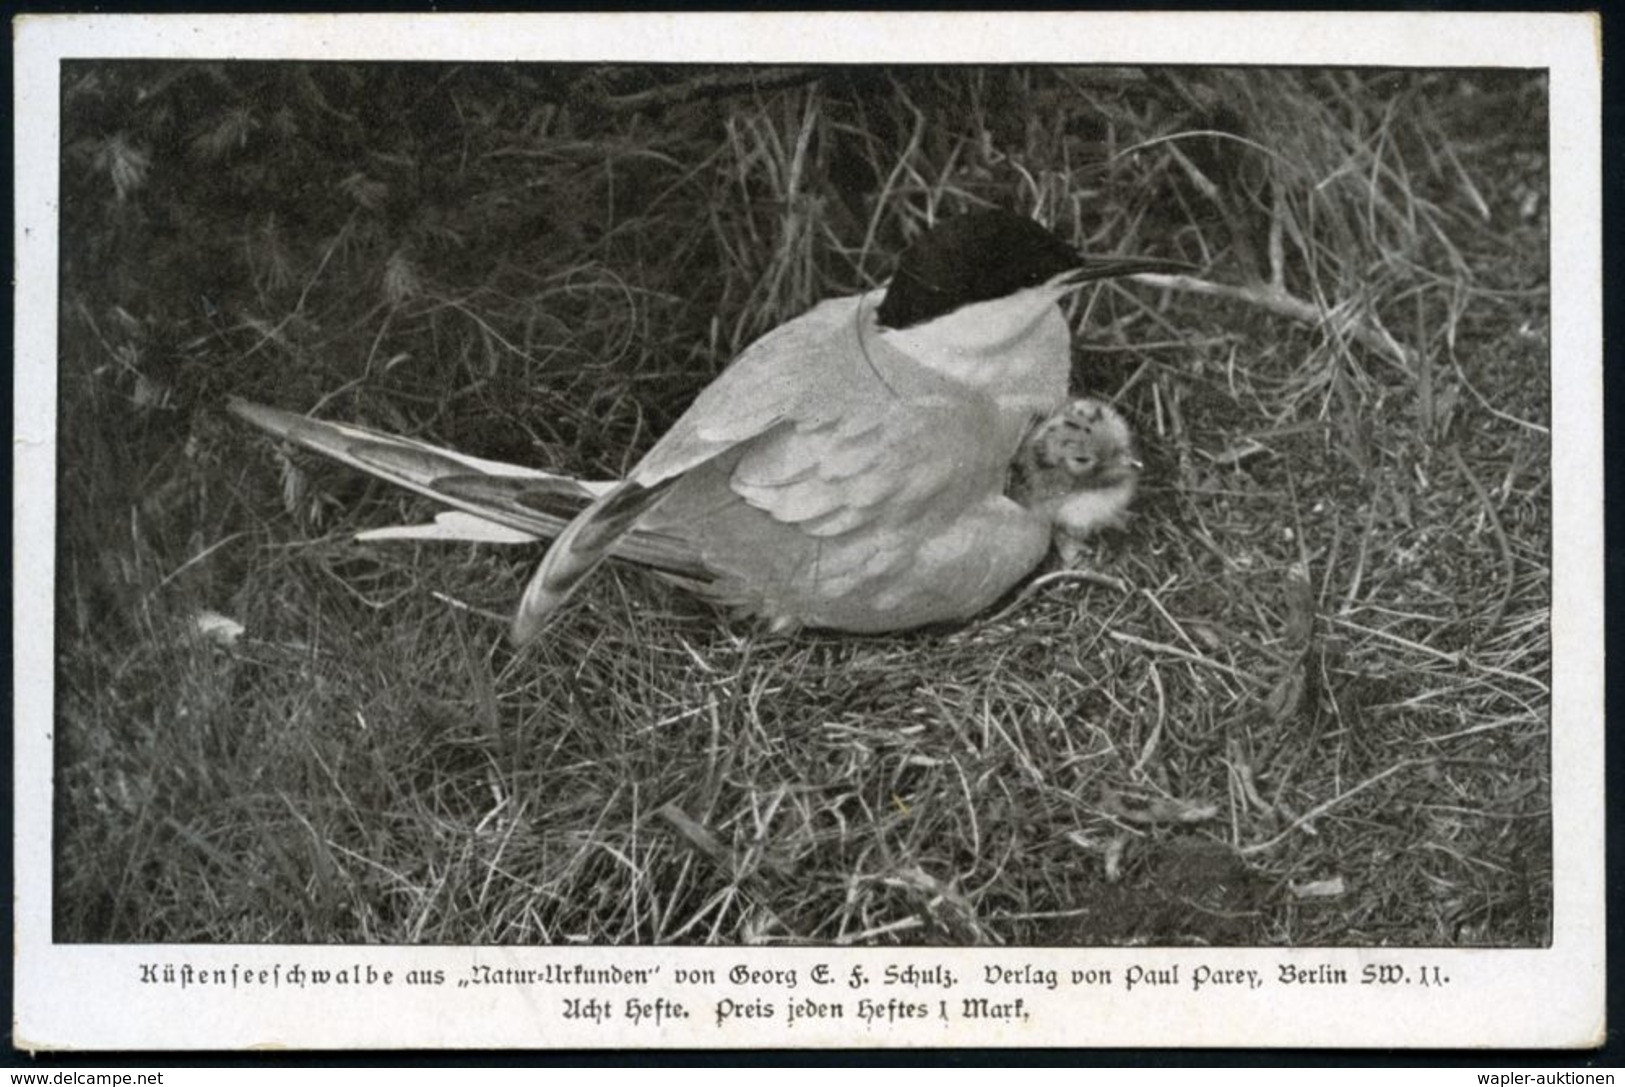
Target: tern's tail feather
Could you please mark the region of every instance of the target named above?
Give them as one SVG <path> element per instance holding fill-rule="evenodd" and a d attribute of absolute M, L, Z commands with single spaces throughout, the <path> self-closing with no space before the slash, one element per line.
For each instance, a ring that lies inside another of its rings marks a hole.
<path fill-rule="evenodd" d="M 509 630 L 512 642 L 523 646 L 536 638 L 548 620 L 605 558 L 622 555 L 647 533 L 633 531 L 638 521 L 658 505 L 678 477 L 673 477 L 651 487 L 627 481 L 599 499 L 567 525 L 550 548 L 524 592 Z M 667 569 L 686 578 L 705 577 L 704 566 L 696 560 L 689 571 Z"/>
<path fill-rule="evenodd" d="M 471 456 L 357 426 L 314 419 L 233 398 L 228 405 L 232 413 L 272 435 L 453 507 L 429 525 L 384 527 L 359 534 L 358 540 L 432 539 L 500 543 L 519 543 L 559 538 L 526 593 L 514 622 L 515 641 L 531 640 L 546 617 L 606 556 L 638 563 L 687 582 L 708 580 L 709 573 L 690 542 L 665 533 L 630 530 L 647 507 L 651 491 L 614 482 L 591 482 Z"/>

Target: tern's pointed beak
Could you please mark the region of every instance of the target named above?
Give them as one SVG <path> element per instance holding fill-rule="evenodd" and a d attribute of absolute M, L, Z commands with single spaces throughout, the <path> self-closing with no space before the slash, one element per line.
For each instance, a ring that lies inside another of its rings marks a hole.
<path fill-rule="evenodd" d="M 1099 280 L 1143 273 L 1162 273 L 1167 274 L 1186 273 L 1194 270 L 1194 266 L 1179 261 L 1161 258 L 1124 255 L 1092 255 L 1080 254 L 1078 267 L 1060 276 L 1056 282 L 1070 286 L 1075 286 Z"/>

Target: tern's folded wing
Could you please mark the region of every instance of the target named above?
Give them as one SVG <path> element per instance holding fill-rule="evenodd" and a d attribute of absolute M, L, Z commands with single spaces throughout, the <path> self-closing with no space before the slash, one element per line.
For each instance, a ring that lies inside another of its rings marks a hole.
<path fill-rule="evenodd" d="M 925 398 L 902 404 L 877 405 L 821 427 L 784 427 L 686 474 L 640 525 L 691 540 L 714 578 L 702 592 L 771 620 L 853 629 L 885 629 L 969 614 L 986 602 L 990 577 L 1006 586 L 1037 562 L 1031 516 L 1002 496 L 1009 451 L 1000 452 L 994 404 L 975 398 Z M 1016 539 L 1014 554 L 1000 554 L 1008 538 Z"/>
<path fill-rule="evenodd" d="M 1011 450 L 1005 450 L 997 408 L 985 398 L 934 395 L 903 402 L 876 401 L 849 411 L 843 418 L 818 425 L 787 426 L 764 437 L 742 453 L 732 471 L 728 488 L 747 504 L 811 537 L 836 537 L 878 520 L 897 523 L 948 515 L 991 493 L 1000 493 Z"/>
<path fill-rule="evenodd" d="M 359 533 L 357 538 L 367 542 L 391 540 L 438 540 L 491 543 L 523 543 L 556 537 L 577 515 L 616 486 L 615 482 L 585 482 L 543 471 L 479 458 L 351 424 L 334 423 L 235 399 L 228 404 L 231 412 L 272 435 L 453 507 L 455 512 L 440 514 L 432 524 L 380 528 Z M 618 541 L 612 552 L 616 557 L 701 581 L 709 574 L 692 548 L 683 540 L 659 533 L 633 533 Z"/>
<path fill-rule="evenodd" d="M 815 432 L 859 409 L 886 400 L 907 401 L 923 386 L 940 385 L 940 380 L 881 341 L 874 326 L 873 309 L 878 293 L 831 300 L 763 336 L 723 371 L 633 469 L 624 484 L 597 500 L 561 533 L 524 592 L 511 630 L 514 640 L 521 644 L 535 637 L 548 617 L 614 548 L 619 539 L 666 501 L 675 486 L 696 470 L 725 463 L 788 432 Z"/>
<path fill-rule="evenodd" d="M 617 485 L 612 482 L 585 482 L 534 469 L 474 457 L 351 424 L 337 424 L 235 399 L 227 404 L 233 414 L 282 439 L 458 509 L 515 530 L 546 536 L 556 535 L 560 526 Z"/>
<path fill-rule="evenodd" d="M 830 300 L 763 336 L 748 348 L 711 383 L 627 477 L 636 484 L 650 488 L 785 425 L 810 430 L 848 417 L 853 411 L 884 402 L 906 401 L 939 389 L 942 380 L 884 341 L 874 322 L 873 309 L 879 293 Z"/>

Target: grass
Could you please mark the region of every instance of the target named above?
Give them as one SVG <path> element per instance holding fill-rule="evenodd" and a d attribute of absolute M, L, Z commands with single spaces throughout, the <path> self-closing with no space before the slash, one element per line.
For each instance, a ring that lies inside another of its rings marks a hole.
<path fill-rule="evenodd" d="M 57 648 L 55 937 L 64 941 L 1530 946 L 1550 940 L 1550 502 L 1545 85 L 1537 73 L 1016 68 L 795 70 L 70 62 L 64 69 L 61 342 Z M 443 545 L 355 545 L 352 533 L 426 512 L 418 500 L 274 447 L 223 414 L 228 394 L 405 433 L 481 455 L 602 476 L 622 473 L 736 352 L 818 299 L 883 283 L 893 255 L 931 218 L 993 203 L 1032 212 L 1088 248 L 1177 256 L 1199 269 L 1187 276 L 1101 286 L 1075 301 L 1076 388 L 1115 399 L 1140 429 L 1149 471 L 1129 528 L 1095 548 L 1089 580 L 1049 567 L 987 616 L 962 628 L 880 637 L 766 635 L 628 570 L 602 572 L 544 644 L 515 654 L 501 628 L 537 553 Z M 234 642 L 199 627 L 205 611 L 243 624 Z"/>

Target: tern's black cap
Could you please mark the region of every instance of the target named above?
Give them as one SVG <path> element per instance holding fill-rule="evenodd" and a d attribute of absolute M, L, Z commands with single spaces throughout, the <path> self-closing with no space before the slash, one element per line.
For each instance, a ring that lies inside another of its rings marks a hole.
<path fill-rule="evenodd" d="M 952 312 L 963 306 L 999 298 L 1046 283 L 1062 273 L 1076 272 L 1075 283 L 1144 271 L 1169 270 L 1169 263 L 1130 257 L 1089 258 L 1036 222 L 1003 209 L 975 212 L 946 219 L 916 239 L 903 255 L 876 315 L 882 326 L 900 330 Z"/>

